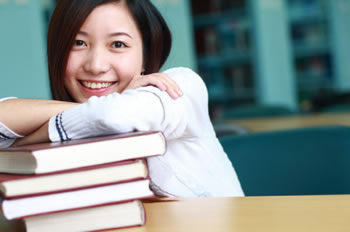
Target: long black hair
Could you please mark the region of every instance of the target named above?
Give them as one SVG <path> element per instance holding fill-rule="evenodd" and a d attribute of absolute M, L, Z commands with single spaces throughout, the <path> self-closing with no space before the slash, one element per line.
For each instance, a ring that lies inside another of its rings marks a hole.
<path fill-rule="evenodd" d="M 47 45 L 48 66 L 50 81 L 50 86 L 53 99 L 67 101 L 74 101 L 64 86 L 63 78 L 65 73 L 69 54 L 73 43 L 78 32 L 88 16 L 95 8 L 103 4 L 115 2 L 126 4 L 137 25 L 142 37 L 143 45 L 143 55 L 145 74 L 158 72 L 166 60 L 170 52 L 172 40 L 170 31 L 164 19 L 152 3 L 148 0 L 58 0 L 49 25 Z"/>

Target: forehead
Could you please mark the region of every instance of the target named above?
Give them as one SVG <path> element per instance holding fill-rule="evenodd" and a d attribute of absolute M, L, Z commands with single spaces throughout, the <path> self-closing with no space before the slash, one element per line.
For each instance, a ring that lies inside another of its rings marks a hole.
<path fill-rule="evenodd" d="M 81 30 L 85 31 L 94 30 L 101 32 L 102 31 L 121 30 L 125 30 L 131 33 L 139 33 L 136 22 L 135 21 L 126 4 L 122 2 L 116 2 L 104 4 L 97 7 L 91 12 L 82 25 Z"/>

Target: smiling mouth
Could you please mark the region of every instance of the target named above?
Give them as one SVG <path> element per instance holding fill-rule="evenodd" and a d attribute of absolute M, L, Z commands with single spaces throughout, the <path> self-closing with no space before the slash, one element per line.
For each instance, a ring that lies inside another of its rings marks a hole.
<path fill-rule="evenodd" d="M 116 82 L 93 82 L 85 81 L 81 81 L 81 84 L 85 87 L 91 89 L 100 89 L 107 88 L 115 83 Z"/>

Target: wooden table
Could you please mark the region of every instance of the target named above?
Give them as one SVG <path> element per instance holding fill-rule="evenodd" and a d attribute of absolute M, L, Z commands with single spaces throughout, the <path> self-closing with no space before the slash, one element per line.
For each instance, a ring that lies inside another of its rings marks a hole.
<path fill-rule="evenodd" d="M 302 196 L 268 197 L 206 198 L 198 198 L 182 199 L 175 201 L 169 201 L 149 203 L 145 203 L 147 222 L 145 226 L 120 230 L 115 230 L 115 232 L 195 232 L 199 231 L 206 232 L 222 232 L 226 231 L 249 232 L 297 232 L 350 232 L 350 195 L 331 195 L 329 196 Z"/>
<path fill-rule="evenodd" d="M 175 200 L 166 200 L 144 203 L 146 211 L 147 222 L 145 226 L 118 230 L 111 230 L 115 232 L 226 232 L 324 232 L 350 232 L 350 195 L 326 195 L 324 196 L 294 196 L 272 197 L 238 197 L 216 198 L 187 198 Z M 16 228 L 12 227 L 8 227 L 8 223 L 0 222 L 0 231 L 23 232 L 24 228 L 20 226 Z"/>
<path fill-rule="evenodd" d="M 350 113 L 332 113 L 327 114 L 318 114 L 295 116 L 280 117 L 268 118 L 252 119 L 232 120 L 227 120 L 223 123 L 228 123 L 237 124 L 242 126 L 248 129 L 253 132 L 258 132 L 276 130 L 296 128 L 300 128 L 316 126 L 337 125 L 343 125 L 350 126 Z"/>

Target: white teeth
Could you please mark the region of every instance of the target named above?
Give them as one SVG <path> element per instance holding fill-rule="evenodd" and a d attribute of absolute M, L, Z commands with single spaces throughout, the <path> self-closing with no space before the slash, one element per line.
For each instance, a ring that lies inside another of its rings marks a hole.
<path fill-rule="evenodd" d="M 94 82 L 82 81 L 83 86 L 85 86 L 87 88 L 93 89 L 97 89 L 106 88 L 112 85 L 114 83 L 110 82 L 101 82 L 103 83 L 99 82 L 99 83 Z"/>

